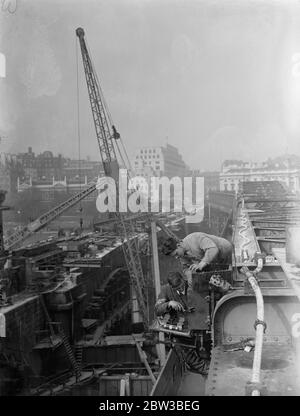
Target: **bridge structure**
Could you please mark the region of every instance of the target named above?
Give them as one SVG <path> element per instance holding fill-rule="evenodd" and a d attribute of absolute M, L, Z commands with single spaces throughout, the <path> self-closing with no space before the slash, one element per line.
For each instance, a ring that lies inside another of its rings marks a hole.
<path fill-rule="evenodd" d="M 300 198 L 290 194 L 278 183 L 246 182 L 239 193 L 233 196 L 215 192 L 210 206 L 216 209 L 220 203 L 222 210 L 232 216 L 232 237 L 233 249 L 231 289 L 217 301 L 211 315 L 211 332 L 212 346 L 207 380 L 200 374 L 190 374 L 172 349 L 166 363 L 152 391 L 151 395 L 187 394 L 216 396 L 275 395 L 287 396 L 300 394 L 300 262 L 297 256 L 299 244 L 300 208 Z M 172 383 L 166 383 L 171 373 L 177 375 Z"/>

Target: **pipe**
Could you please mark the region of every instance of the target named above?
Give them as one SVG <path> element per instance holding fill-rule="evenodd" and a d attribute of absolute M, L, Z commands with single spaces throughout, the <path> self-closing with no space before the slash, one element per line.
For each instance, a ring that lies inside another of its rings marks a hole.
<path fill-rule="evenodd" d="M 252 272 L 251 273 L 247 267 L 242 267 L 241 272 L 245 274 L 254 292 L 256 297 L 257 309 L 257 314 L 256 335 L 254 355 L 252 371 L 252 375 L 251 382 L 256 384 L 260 383 L 260 378 L 261 362 L 263 341 L 263 337 L 265 326 L 263 323 L 264 321 L 264 306 L 263 297 L 259 286 Z M 254 389 L 251 396 L 259 396 L 260 394 L 259 389 Z"/>
<path fill-rule="evenodd" d="M 253 272 L 254 275 L 258 274 L 262 269 L 263 267 L 263 258 L 261 257 L 257 259 L 257 266 L 255 270 Z"/>

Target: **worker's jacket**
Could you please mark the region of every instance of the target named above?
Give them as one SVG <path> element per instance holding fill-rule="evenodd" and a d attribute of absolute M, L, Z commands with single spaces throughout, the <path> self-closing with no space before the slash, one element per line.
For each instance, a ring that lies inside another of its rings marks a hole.
<path fill-rule="evenodd" d="M 180 245 L 186 252 L 185 256 L 181 259 L 183 264 L 191 264 L 192 260 L 199 261 L 203 261 L 208 264 L 231 264 L 232 260 L 232 251 L 233 247 L 231 243 L 225 239 L 220 237 L 215 236 L 200 232 L 194 232 L 185 237 L 182 241 Z"/>
<path fill-rule="evenodd" d="M 173 309 L 168 307 L 168 302 L 172 300 L 179 302 L 183 307 L 186 311 L 188 309 L 187 302 L 187 283 L 185 286 L 184 293 L 182 294 L 178 291 L 173 288 L 172 288 L 170 284 L 165 284 L 167 285 L 162 286 L 161 291 L 158 297 L 157 301 L 155 305 L 155 311 L 156 315 L 163 315 L 168 312 L 172 310 Z"/>

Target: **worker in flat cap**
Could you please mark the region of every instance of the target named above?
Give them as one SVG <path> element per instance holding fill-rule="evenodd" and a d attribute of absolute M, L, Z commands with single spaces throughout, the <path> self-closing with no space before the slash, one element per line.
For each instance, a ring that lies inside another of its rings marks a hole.
<path fill-rule="evenodd" d="M 192 272 L 196 272 L 212 270 L 214 265 L 219 264 L 228 265 L 232 263 L 232 256 L 233 246 L 229 241 L 221 237 L 200 232 L 195 232 L 186 236 L 181 242 L 177 242 L 175 238 L 170 237 L 165 240 L 162 246 L 162 253 L 168 255 L 179 258 L 183 266 L 184 270 L 189 270 Z"/>
<path fill-rule="evenodd" d="M 163 315 L 167 313 L 178 312 L 187 312 L 189 311 L 187 295 L 188 295 L 188 285 L 184 277 L 180 272 L 176 271 L 170 271 L 167 280 L 167 284 L 163 285 L 155 306 L 155 311 L 157 316 Z"/>

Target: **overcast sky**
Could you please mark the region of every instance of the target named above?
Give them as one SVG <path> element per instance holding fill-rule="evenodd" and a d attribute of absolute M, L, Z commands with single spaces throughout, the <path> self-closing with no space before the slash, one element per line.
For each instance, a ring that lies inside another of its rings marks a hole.
<path fill-rule="evenodd" d="M 0 151 L 25 151 L 29 145 L 38 153 L 46 149 L 76 158 L 78 154 L 76 71 L 76 42 L 75 29 L 79 26 L 83 27 L 102 88 L 114 121 L 130 154 L 138 146 L 170 143 L 177 146 L 187 164 L 198 169 L 219 169 L 222 161 L 229 158 L 258 161 L 288 152 L 300 155 L 300 2 L 293 0 L 272 1 L 188 0 L 81 0 L 1 0 L 0 19 L 0 50 L 6 57 L 6 78 L 0 78 L 0 135 L 6 136 L 0 145 Z M 99 158 L 81 59 L 79 54 L 80 125 L 82 157 L 90 156 L 95 160 Z"/>

